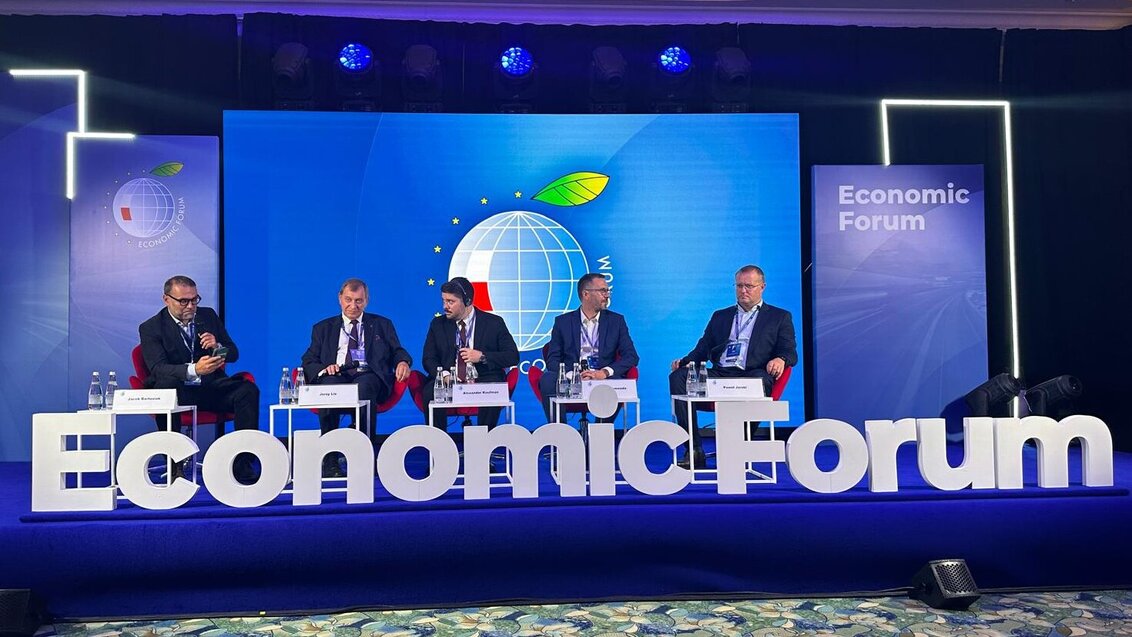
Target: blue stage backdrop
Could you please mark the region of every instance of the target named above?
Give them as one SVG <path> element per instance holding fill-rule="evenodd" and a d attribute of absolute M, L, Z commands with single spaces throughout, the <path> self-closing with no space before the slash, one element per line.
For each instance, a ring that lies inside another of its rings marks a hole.
<path fill-rule="evenodd" d="M 813 168 L 814 216 L 814 292 L 815 416 L 840 418 L 861 428 L 866 419 L 939 416 L 946 406 L 987 379 L 987 346 L 983 166 L 974 165 L 942 166 L 817 166 Z"/>
<path fill-rule="evenodd" d="M 79 144 L 76 156 L 79 168 L 71 217 L 70 407 L 84 408 L 91 370 L 99 370 L 105 383 L 108 370 L 116 370 L 122 387 L 128 387 L 128 378 L 133 372 L 131 351 L 139 342 L 138 325 L 164 307 L 162 299 L 163 282 L 173 274 L 186 274 L 195 280 L 205 305 L 218 306 L 219 246 L 218 198 L 219 188 L 219 145 L 216 137 L 182 136 L 139 136 L 130 142 L 86 140 Z"/>
<path fill-rule="evenodd" d="M 4 387 L 0 392 L 0 461 L 24 461 L 30 457 L 31 415 L 36 412 L 55 411 L 66 408 L 67 378 L 68 264 L 68 211 L 65 193 L 65 134 L 77 128 L 75 78 L 14 78 L 5 70 L 0 73 L 0 209 L 4 222 L 4 245 L 0 252 L 0 333 L 5 335 L 5 345 L 0 348 L 0 375 Z"/>
<path fill-rule="evenodd" d="M 522 371 L 539 364 L 555 316 L 578 305 L 574 282 L 587 270 L 604 273 L 614 290 L 611 308 L 625 314 L 640 355 L 640 386 L 644 419 L 670 417 L 667 376 L 670 361 L 688 352 L 698 339 L 712 311 L 734 303 L 733 273 L 743 263 L 759 263 L 768 274 L 767 300 L 790 310 L 801 335 L 798 125 L 796 114 L 619 116 L 300 113 L 232 111 L 225 114 L 225 302 L 227 325 L 242 349 L 240 364 L 261 379 L 265 396 L 275 396 L 281 366 L 294 367 L 309 343 L 311 325 L 340 311 L 336 297 L 341 280 L 356 275 L 371 284 L 370 311 L 391 317 L 418 370 L 428 323 L 440 309 L 440 283 L 458 274 L 475 281 L 477 299 L 505 318 L 521 350 Z M 524 374 L 515 395 L 519 423 L 532 428 L 546 421 Z M 382 433 L 424 419 L 408 399 L 378 421 Z M 795 424 L 803 420 L 803 375 L 787 389 Z"/>

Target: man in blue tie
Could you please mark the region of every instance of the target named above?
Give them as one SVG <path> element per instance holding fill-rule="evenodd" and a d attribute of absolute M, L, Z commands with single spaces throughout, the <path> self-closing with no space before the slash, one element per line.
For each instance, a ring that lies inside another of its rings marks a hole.
<path fill-rule="evenodd" d="M 791 315 L 788 311 L 765 303 L 762 296 L 766 286 L 764 271 L 756 265 L 745 265 L 735 273 L 736 305 L 715 311 L 693 351 L 671 363 L 670 392 L 673 396 L 685 394 L 688 362 L 712 361 L 710 376 L 718 378 L 735 377 L 758 378 L 762 380 L 765 395 L 769 395 L 774 382 L 786 367 L 797 364 L 795 333 Z M 706 459 L 702 447 L 698 426 L 694 426 L 690 452 L 685 454 L 679 465 L 688 468 L 691 454 L 695 455 L 695 467 L 704 468 Z M 687 429 L 686 401 L 677 400 L 675 407 L 677 423 Z"/>
<path fill-rule="evenodd" d="M 310 346 L 301 359 L 308 384 L 357 384 L 359 399 L 369 401 L 370 413 L 391 395 L 395 381 L 403 381 L 409 376 L 412 360 L 410 355 L 401 345 L 392 321 L 384 316 L 365 312 L 368 301 L 368 286 L 361 279 L 351 278 L 342 283 L 338 296 L 341 314 L 324 319 L 313 326 Z M 355 413 L 351 410 L 319 409 L 320 429 L 324 434 L 337 428 L 342 413 Z M 336 458 L 329 455 L 324 460 L 323 473 L 325 477 L 341 477 L 342 473 Z M 363 428 L 373 436 L 373 417 L 369 423 L 363 423 Z"/>

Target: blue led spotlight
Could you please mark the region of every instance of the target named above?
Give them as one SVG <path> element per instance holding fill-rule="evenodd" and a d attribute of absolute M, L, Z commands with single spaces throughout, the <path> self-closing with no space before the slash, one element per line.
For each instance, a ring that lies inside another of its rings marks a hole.
<path fill-rule="evenodd" d="M 691 65 L 691 57 L 689 53 L 681 47 L 673 45 L 664 49 L 657 55 L 657 61 L 659 68 L 668 73 L 674 75 L 679 75 L 687 71 Z"/>
<path fill-rule="evenodd" d="M 363 73 L 369 70 L 373 65 L 373 54 L 369 47 L 360 43 L 348 43 L 340 49 L 338 56 L 338 63 L 343 70 L 350 73 Z"/>
<path fill-rule="evenodd" d="M 527 50 L 518 46 L 513 46 L 503 51 L 500 56 L 499 61 L 499 67 L 504 74 L 516 78 L 520 78 L 527 75 L 532 71 L 534 64 L 533 58 Z"/>

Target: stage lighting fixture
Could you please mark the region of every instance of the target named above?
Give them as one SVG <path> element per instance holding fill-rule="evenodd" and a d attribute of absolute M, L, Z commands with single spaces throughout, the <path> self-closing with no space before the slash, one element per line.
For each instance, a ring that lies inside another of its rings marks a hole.
<path fill-rule="evenodd" d="M 276 109 L 293 110 L 309 110 L 314 108 L 313 94 L 314 84 L 307 47 L 298 42 L 288 42 L 279 46 L 272 58 L 274 105 Z"/>
<path fill-rule="evenodd" d="M 497 111 L 503 113 L 532 113 L 534 99 L 537 94 L 538 80 L 538 66 L 530 52 L 519 46 L 510 46 L 501 53 L 494 66 L 495 72 L 493 82 Z"/>
<path fill-rule="evenodd" d="M 1048 380 L 1028 389 L 1025 393 L 1025 398 L 1031 414 L 1035 415 L 1057 417 L 1063 412 L 1067 413 L 1072 411 L 1072 400 L 1081 396 L 1083 388 L 1081 382 L 1076 377 L 1069 375 L 1063 375 Z"/>
<path fill-rule="evenodd" d="M 591 58 L 590 89 L 591 113 L 626 113 L 627 86 L 626 82 L 627 62 L 619 49 L 609 46 L 599 46 L 593 50 Z"/>
<path fill-rule="evenodd" d="M 716 51 L 714 64 L 710 84 L 710 91 L 712 99 L 712 111 L 717 112 L 746 112 L 749 108 L 751 85 L 752 65 L 744 51 L 737 47 L 725 47 Z"/>
<path fill-rule="evenodd" d="M 405 112 L 442 112 L 443 77 L 442 67 L 435 47 L 423 44 L 416 44 L 407 48 L 402 61 L 402 92 Z"/>
<path fill-rule="evenodd" d="M 673 45 L 665 48 L 659 52 L 653 65 L 650 83 L 651 111 L 659 113 L 680 113 L 687 112 L 695 89 L 694 83 L 695 67 L 690 54 L 681 47 Z"/>
<path fill-rule="evenodd" d="M 348 43 L 341 48 L 338 55 L 338 61 L 341 67 L 346 71 L 350 73 L 363 73 L 371 68 L 373 64 L 373 57 L 372 52 L 366 45 L 358 43 Z"/>
<path fill-rule="evenodd" d="M 374 111 L 378 109 L 381 93 L 381 75 L 380 66 L 369 47 L 360 43 L 352 42 L 340 47 L 335 63 L 335 91 L 341 103 L 341 109 L 345 111 Z"/>
<path fill-rule="evenodd" d="M 972 390 L 964 398 L 969 410 L 969 415 L 977 417 L 984 417 L 994 415 L 1006 415 L 1003 413 L 995 414 L 991 411 L 1002 411 L 996 408 L 1006 405 L 1021 392 L 1021 384 L 1019 380 L 1007 373 L 1001 373 Z"/>
<path fill-rule="evenodd" d="M 515 78 L 521 78 L 531 73 L 534 67 L 534 61 L 530 53 L 524 48 L 518 46 L 514 46 L 507 49 L 500 55 L 499 62 L 499 67 L 502 73 Z"/>
<path fill-rule="evenodd" d="M 686 50 L 678 46 L 669 46 L 661 51 L 657 57 L 657 62 L 660 68 L 665 72 L 674 75 L 679 75 L 688 71 L 691 67 L 691 56 Z"/>

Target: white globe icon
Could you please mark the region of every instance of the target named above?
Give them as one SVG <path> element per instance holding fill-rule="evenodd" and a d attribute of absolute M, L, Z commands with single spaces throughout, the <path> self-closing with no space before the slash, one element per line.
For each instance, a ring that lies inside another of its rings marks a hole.
<path fill-rule="evenodd" d="M 536 350 L 549 341 L 554 318 L 577 307 L 576 281 L 588 271 L 587 260 L 578 242 L 562 225 L 547 217 L 533 212 L 517 210 L 493 215 L 472 228 L 458 244 L 450 264 L 449 277 L 464 276 L 472 282 L 475 290 L 474 305 L 502 316 L 520 351 Z"/>
<path fill-rule="evenodd" d="M 175 218 L 175 203 L 172 193 L 161 183 L 151 178 L 144 177 L 134 179 L 121 186 L 114 197 L 113 208 L 113 217 L 121 229 L 132 236 L 139 238 L 148 238 L 161 234 L 170 228 Z"/>

